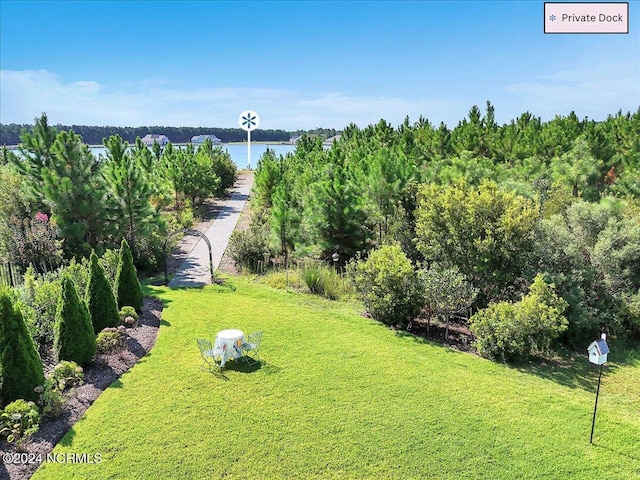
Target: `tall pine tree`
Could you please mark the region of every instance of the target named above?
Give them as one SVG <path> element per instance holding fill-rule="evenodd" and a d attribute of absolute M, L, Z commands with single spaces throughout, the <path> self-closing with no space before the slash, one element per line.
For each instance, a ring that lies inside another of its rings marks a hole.
<path fill-rule="evenodd" d="M 127 153 L 128 143 L 123 141 L 119 135 L 114 135 L 103 141 L 107 154 L 107 159 L 103 165 L 102 171 L 109 194 L 109 220 L 118 230 L 115 238 L 127 238 L 135 255 L 136 249 L 136 241 L 139 236 L 147 234 L 150 230 L 157 215 L 155 210 L 150 203 L 150 199 L 154 192 L 150 182 L 149 176 L 139 156 Z"/>
<path fill-rule="evenodd" d="M 64 248 L 67 256 L 88 256 L 93 248 L 105 239 L 106 229 L 111 225 L 104 219 L 104 183 L 98 173 L 99 164 L 79 136 L 74 133 L 64 131 L 59 133 L 52 147 L 52 166 L 42 170 L 43 183 L 42 187 L 45 201 L 50 205 L 54 220 L 62 236 L 65 240 Z"/>

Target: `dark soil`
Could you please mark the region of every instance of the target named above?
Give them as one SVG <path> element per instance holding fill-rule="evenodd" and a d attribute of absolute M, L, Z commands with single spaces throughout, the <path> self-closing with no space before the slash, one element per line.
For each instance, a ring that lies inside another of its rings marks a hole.
<path fill-rule="evenodd" d="M 138 326 L 126 330 L 128 343 L 126 351 L 111 355 L 99 355 L 84 370 L 84 383 L 65 394 L 64 414 L 56 419 L 42 418 L 40 428 L 26 448 L 27 458 L 33 463 L 10 463 L 3 461 L 0 465 L 0 479 L 19 480 L 29 479 L 39 465 L 35 460 L 39 457 L 44 458 L 106 388 L 116 380 L 152 348 L 156 341 L 163 305 L 159 299 L 146 297 Z M 0 445 L 0 455 L 17 452 L 13 446 L 1 440 Z M 53 360 L 47 355 L 44 359 L 45 371 L 49 371 L 53 365 Z"/>
<path fill-rule="evenodd" d="M 425 317 L 420 317 L 411 323 L 407 329 L 410 333 L 428 340 L 443 344 L 455 349 L 462 351 L 476 353 L 476 351 L 471 344 L 473 339 L 473 335 L 467 326 L 458 324 L 453 321 L 449 322 L 448 336 L 446 339 L 446 323 L 433 319 L 429 320 Z"/>

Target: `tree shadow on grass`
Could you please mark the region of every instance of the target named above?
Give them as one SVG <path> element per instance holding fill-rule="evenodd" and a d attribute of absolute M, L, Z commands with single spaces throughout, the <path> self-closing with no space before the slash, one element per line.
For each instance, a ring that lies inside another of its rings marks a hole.
<path fill-rule="evenodd" d="M 596 440 L 592 445 L 596 448 L 600 448 L 609 452 L 626 458 L 632 461 L 640 461 L 640 454 L 636 451 L 630 449 L 630 451 L 621 451 L 617 450 L 605 445 L 600 445 Z"/>
<path fill-rule="evenodd" d="M 599 366 L 589 363 L 586 354 L 583 358 L 572 357 L 565 359 L 535 359 L 525 362 L 517 362 L 506 364 L 509 368 L 516 370 L 520 372 L 534 375 L 570 388 L 577 388 L 589 391 L 595 391 L 597 384 L 599 370 Z M 613 372 L 618 367 L 614 364 L 608 364 L 604 367 L 603 374 Z"/>
<path fill-rule="evenodd" d="M 596 390 L 599 371 L 599 366 L 589 363 L 585 349 L 584 355 L 567 353 L 566 357 L 549 359 L 534 358 L 528 361 L 516 362 L 503 362 L 506 367 L 520 372 L 534 375 L 570 388 L 579 388 L 590 392 Z M 401 330 L 393 330 L 397 337 L 410 339 L 416 343 L 442 347 L 451 352 L 476 354 L 471 344 L 471 339 L 462 331 L 456 331 L 455 326 L 450 331 L 449 341 L 444 340 L 444 335 L 438 325 L 432 325 L 428 335 L 422 327 L 411 331 Z M 603 376 L 616 371 L 620 365 L 628 365 L 635 366 L 640 365 L 640 352 L 634 348 L 621 346 L 617 351 L 613 351 L 603 369 Z M 378 322 L 371 323 L 387 329 L 390 327 Z"/>

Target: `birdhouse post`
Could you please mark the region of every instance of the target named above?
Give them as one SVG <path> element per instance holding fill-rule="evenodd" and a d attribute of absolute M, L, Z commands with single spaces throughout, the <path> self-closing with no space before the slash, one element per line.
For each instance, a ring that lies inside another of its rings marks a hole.
<path fill-rule="evenodd" d="M 592 363 L 600 366 L 596 397 L 593 416 L 590 440 L 590 444 L 592 443 L 594 431 L 597 407 L 603 367 L 607 360 L 607 356 L 610 350 L 606 342 L 606 334 L 602 332 L 601 338 L 591 343 L 587 349 L 589 356 L 589 361 Z"/>

